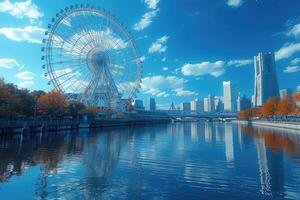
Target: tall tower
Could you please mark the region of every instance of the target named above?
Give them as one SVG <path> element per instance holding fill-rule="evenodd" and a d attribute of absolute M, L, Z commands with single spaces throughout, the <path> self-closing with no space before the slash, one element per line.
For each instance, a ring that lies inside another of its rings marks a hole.
<path fill-rule="evenodd" d="M 204 98 L 204 103 L 203 101 L 204 105 L 204 112 L 214 112 L 215 110 L 215 96 L 211 94 L 209 94 L 207 98 Z"/>
<path fill-rule="evenodd" d="M 154 98 L 150 98 L 149 106 L 149 110 L 152 111 L 156 111 L 156 102 Z"/>
<path fill-rule="evenodd" d="M 237 103 L 238 93 L 235 85 L 233 84 L 229 81 L 225 81 L 223 82 L 223 86 L 224 104 L 224 111 L 229 112 L 236 112 L 237 110 Z"/>
<path fill-rule="evenodd" d="M 268 101 L 268 99 L 272 97 L 276 97 L 279 98 L 279 89 L 276 70 L 275 59 L 274 53 L 259 53 L 258 55 L 254 57 L 255 78 L 254 97 L 254 106 L 256 107 L 261 106 Z"/>

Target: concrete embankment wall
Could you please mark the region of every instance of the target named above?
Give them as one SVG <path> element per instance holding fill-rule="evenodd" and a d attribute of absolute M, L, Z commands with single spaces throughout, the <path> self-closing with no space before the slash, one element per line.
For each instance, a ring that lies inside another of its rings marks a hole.
<path fill-rule="evenodd" d="M 25 123 L 27 122 L 21 123 L 14 123 L 16 124 L 8 123 L 0 126 L 0 138 L 3 136 L 27 133 L 34 134 L 32 133 L 50 132 L 54 132 L 71 130 L 89 128 L 115 127 L 127 126 L 144 125 L 153 124 L 166 123 L 170 123 L 172 119 L 165 118 L 160 119 L 144 119 L 112 120 L 96 120 L 85 123 L 76 122 L 60 123 Z"/>
<path fill-rule="evenodd" d="M 278 128 L 288 129 L 299 130 L 300 132 L 300 122 L 299 124 L 295 123 L 282 122 L 278 122 L 274 121 L 275 122 L 269 121 L 261 121 L 257 120 L 253 121 L 241 121 L 237 120 L 234 122 L 245 124 L 250 124 L 254 126 L 264 126 Z"/>
<path fill-rule="evenodd" d="M 253 121 L 252 123 L 253 125 L 266 126 L 278 128 L 284 128 L 298 130 L 300 131 L 300 124 L 285 123 L 283 122 L 275 122 L 259 121 Z"/>

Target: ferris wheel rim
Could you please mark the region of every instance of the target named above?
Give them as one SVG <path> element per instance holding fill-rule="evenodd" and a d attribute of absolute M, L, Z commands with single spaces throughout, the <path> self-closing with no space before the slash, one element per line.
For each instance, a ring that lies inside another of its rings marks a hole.
<path fill-rule="evenodd" d="M 52 23 L 48 25 L 48 31 L 44 34 L 48 37 L 42 41 L 46 43 L 45 54 L 44 59 L 46 63 L 47 73 L 52 83 L 56 89 L 63 93 L 66 93 L 57 79 L 57 77 L 54 72 L 55 72 L 55 68 L 53 67 L 53 63 L 51 63 L 52 49 L 54 44 L 53 42 L 55 33 L 58 27 L 62 22 L 64 20 L 70 16 L 71 14 L 83 12 L 91 12 L 99 14 L 112 23 L 118 27 L 118 30 L 125 35 L 128 40 L 125 42 L 129 42 L 134 54 L 135 58 L 134 58 L 137 69 L 136 73 L 137 73 L 135 86 L 133 87 L 128 96 L 129 99 L 133 99 L 138 91 L 142 82 L 142 63 L 139 51 L 130 33 L 124 25 L 115 17 L 104 10 L 100 8 L 96 7 L 90 7 L 89 5 L 83 6 L 85 5 L 75 6 L 66 7 L 65 10 L 61 10 L 60 13 L 56 14 L 56 18 L 52 18 Z"/>

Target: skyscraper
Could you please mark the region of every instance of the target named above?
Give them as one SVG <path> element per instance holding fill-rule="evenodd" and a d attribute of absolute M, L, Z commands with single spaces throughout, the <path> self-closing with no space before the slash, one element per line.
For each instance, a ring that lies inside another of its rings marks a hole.
<path fill-rule="evenodd" d="M 259 53 L 258 55 L 254 57 L 255 79 L 254 95 L 255 97 L 254 102 L 254 106 L 256 107 L 261 106 L 266 102 L 267 102 L 269 98 L 274 97 L 279 97 L 279 89 L 276 70 L 275 59 L 274 53 Z"/>
<path fill-rule="evenodd" d="M 180 110 L 183 111 L 187 112 L 191 111 L 191 106 L 190 102 L 184 102 L 186 103 L 181 103 L 180 106 Z"/>
<path fill-rule="evenodd" d="M 281 89 L 280 92 L 280 98 L 282 99 L 288 97 L 292 97 L 292 93 L 293 93 L 292 89 L 288 88 L 286 89 Z"/>
<path fill-rule="evenodd" d="M 224 109 L 224 104 L 222 100 L 224 98 L 220 97 L 217 97 L 216 95 L 215 100 L 215 111 L 218 112 L 222 112 Z"/>
<path fill-rule="evenodd" d="M 224 111 L 229 112 L 236 112 L 237 110 L 237 101 L 238 93 L 235 85 L 233 84 L 229 81 L 225 81 L 223 82 L 223 86 L 224 104 Z"/>
<path fill-rule="evenodd" d="M 204 112 L 210 112 L 209 103 L 209 102 L 208 98 L 204 98 L 204 102 L 203 100 L 204 104 Z"/>
<path fill-rule="evenodd" d="M 134 103 L 134 109 L 138 111 L 145 110 L 145 108 L 143 104 L 143 101 L 138 99 L 136 99 Z"/>
<path fill-rule="evenodd" d="M 297 93 L 300 93 L 300 86 L 297 86 Z"/>
<path fill-rule="evenodd" d="M 204 112 L 214 112 L 215 110 L 215 99 L 214 95 L 209 94 L 207 98 L 204 98 Z"/>
<path fill-rule="evenodd" d="M 156 103 L 154 98 L 150 98 L 149 110 L 152 111 L 156 111 Z"/>
<path fill-rule="evenodd" d="M 203 107 L 203 101 L 201 101 L 197 99 L 196 99 L 192 101 L 191 102 L 191 111 L 199 112 L 203 112 L 204 108 Z"/>
<path fill-rule="evenodd" d="M 240 112 L 244 110 L 248 109 L 252 107 L 251 101 L 244 96 L 242 97 L 239 96 L 237 100 L 237 111 Z"/>

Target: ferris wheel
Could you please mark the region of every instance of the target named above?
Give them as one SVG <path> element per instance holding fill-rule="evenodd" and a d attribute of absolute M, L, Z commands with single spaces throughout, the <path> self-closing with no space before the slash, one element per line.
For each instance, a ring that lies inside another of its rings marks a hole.
<path fill-rule="evenodd" d="M 126 28 L 113 16 L 101 9 L 87 5 L 74 5 L 61 10 L 48 26 L 48 31 L 45 32 L 46 38 L 42 40 L 45 45 L 42 49 L 43 53 L 42 60 L 44 60 L 43 68 L 47 70 L 45 76 L 49 77 L 49 84 L 53 84 L 56 89 L 65 95 L 70 98 L 75 98 L 89 106 L 99 106 L 107 108 L 116 108 L 121 99 L 132 100 L 140 87 L 142 75 L 142 66 L 140 57 L 135 43 Z"/>

